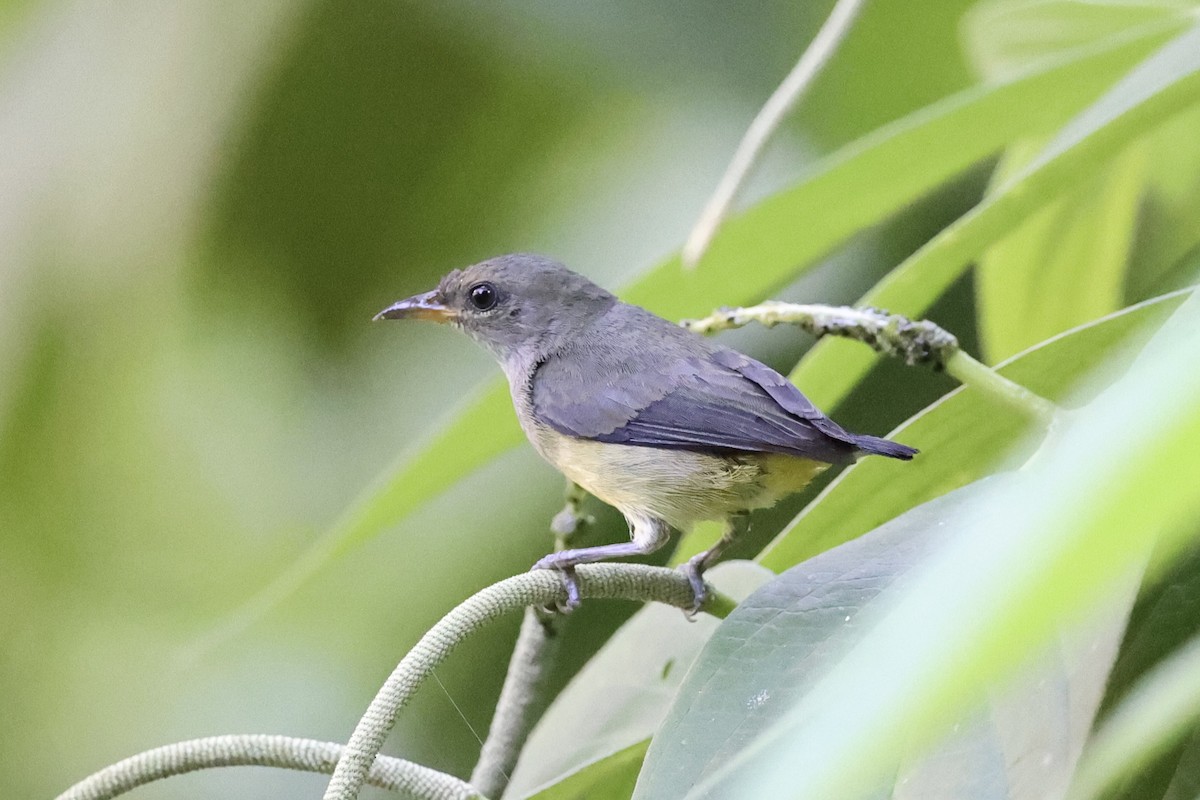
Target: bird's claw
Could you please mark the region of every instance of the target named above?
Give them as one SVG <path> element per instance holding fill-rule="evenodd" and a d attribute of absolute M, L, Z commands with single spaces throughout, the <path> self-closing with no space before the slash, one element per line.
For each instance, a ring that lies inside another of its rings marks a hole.
<path fill-rule="evenodd" d="M 566 592 L 566 602 L 556 602 L 555 609 L 560 613 L 566 614 L 572 612 L 580 606 L 581 602 L 580 592 L 574 564 L 564 563 L 555 558 L 556 552 L 542 558 L 531 567 L 531 571 L 547 569 L 556 571 L 560 576 Z"/>
<path fill-rule="evenodd" d="M 690 559 L 680 567 L 687 578 L 692 589 L 694 599 L 691 608 L 684 612 L 689 620 L 693 619 L 701 610 L 708 598 L 708 589 L 703 577 L 703 554 Z"/>

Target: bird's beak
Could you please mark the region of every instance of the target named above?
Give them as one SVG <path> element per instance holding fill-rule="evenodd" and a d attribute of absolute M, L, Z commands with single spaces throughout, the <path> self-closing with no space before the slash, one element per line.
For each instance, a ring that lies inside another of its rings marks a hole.
<path fill-rule="evenodd" d="M 452 310 L 436 300 L 437 291 L 430 291 L 395 303 L 378 313 L 372 320 L 389 319 L 423 319 L 441 323 L 449 322 L 454 316 Z"/>

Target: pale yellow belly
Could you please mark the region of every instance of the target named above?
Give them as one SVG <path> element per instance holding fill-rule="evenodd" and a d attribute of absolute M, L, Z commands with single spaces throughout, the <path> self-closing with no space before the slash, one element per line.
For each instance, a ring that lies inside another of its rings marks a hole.
<path fill-rule="evenodd" d="M 779 454 L 749 454 L 725 457 L 683 450 L 610 444 L 566 436 L 545 428 L 540 431 L 534 446 L 559 470 L 590 493 L 629 516 L 654 516 L 685 532 L 697 521 L 725 519 L 735 512 L 768 507 L 788 495 L 800 490 L 829 465 L 807 459 Z"/>

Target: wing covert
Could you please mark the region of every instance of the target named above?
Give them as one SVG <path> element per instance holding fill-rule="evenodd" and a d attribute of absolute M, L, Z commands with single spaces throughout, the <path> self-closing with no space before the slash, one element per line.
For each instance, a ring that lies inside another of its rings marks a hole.
<path fill-rule="evenodd" d="M 694 355 L 648 369 L 628 370 L 615 363 L 588 373 L 588 360 L 576 357 L 549 360 L 535 373 L 532 392 L 535 415 L 555 429 L 567 435 L 620 444 L 699 450 L 784 453 L 834 463 L 854 460 L 856 439 L 822 414 L 785 378 L 759 362 L 734 351 L 719 348 L 702 355 Z"/>

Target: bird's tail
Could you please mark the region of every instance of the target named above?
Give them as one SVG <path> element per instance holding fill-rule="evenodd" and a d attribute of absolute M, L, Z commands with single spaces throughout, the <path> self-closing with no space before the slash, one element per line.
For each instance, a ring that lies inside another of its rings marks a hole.
<path fill-rule="evenodd" d="M 879 455 L 904 460 L 911 460 L 919 451 L 914 448 L 889 440 L 868 435 L 853 434 L 853 444 L 860 453 L 870 455 Z"/>

